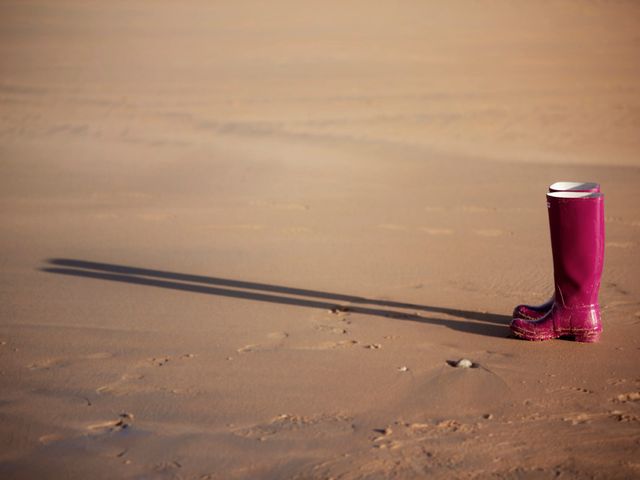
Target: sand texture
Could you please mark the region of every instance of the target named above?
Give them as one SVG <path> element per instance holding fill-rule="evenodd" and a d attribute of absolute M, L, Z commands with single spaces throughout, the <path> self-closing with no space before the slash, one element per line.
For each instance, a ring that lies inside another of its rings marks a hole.
<path fill-rule="evenodd" d="M 339 2 L 73 1 L 0 1 L 0 479 L 483 479 L 627 479 L 640 477 L 640 3 L 631 1 L 442 1 Z M 554 289 L 545 194 L 548 184 L 560 180 L 599 181 L 606 196 L 606 263 L 600 294 L 605 332 L 600 343 L 591 345 L 561 340 L 533 344 L 510 337 L 508 326 L 516 303 L 545 301 Z M 473 369 L 452 366 L 460 358 L 470 359 Z"/>

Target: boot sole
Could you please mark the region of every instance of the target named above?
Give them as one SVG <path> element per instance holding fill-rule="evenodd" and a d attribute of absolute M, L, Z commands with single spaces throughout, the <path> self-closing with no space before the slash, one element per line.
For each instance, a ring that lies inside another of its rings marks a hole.
<path fill-rule="evenodd" d="M 595 343 L 600 340 L 601 332 L 584 332 L 582 333 L 573 335 L 575 341 L 585 343 Z"/>
<path fill-rule="evenodd" d="M 595 343 L 600 340 L 601 332 L 597 331 L 585 331 L 578 333 L 570 331 L 562 332 L 555 332 L 554 334 L 544 335 L 515 327 L 511 327 L 511 331 L 519 338 L 529 341 L 543 341 L 561 338 L 570 338 L 577 342 L 584 343 Z"/>

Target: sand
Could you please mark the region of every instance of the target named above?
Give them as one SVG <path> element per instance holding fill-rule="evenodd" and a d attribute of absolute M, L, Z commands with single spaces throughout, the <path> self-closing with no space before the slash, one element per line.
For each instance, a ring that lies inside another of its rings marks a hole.
<path fill-rule="evenodd" d="M 635 2 L 550 1 L 358 2 L 64 2 L 1 2 L 0 8 L 0 478 L 372 479 L 393 478 L 631 478 L 640 476 L 640 5 Z M 533 344 L 510 337 L 508 324 L 516 303 L 545 301 L 554 289 L 544 191 L 558 180 L 598 181 L 606 194 L 606 262 L 601 291 L 605 332 L 599 345 L 560 340 Z M 454 368 L 451 363 L 466 357 L 478 368 Z"/>

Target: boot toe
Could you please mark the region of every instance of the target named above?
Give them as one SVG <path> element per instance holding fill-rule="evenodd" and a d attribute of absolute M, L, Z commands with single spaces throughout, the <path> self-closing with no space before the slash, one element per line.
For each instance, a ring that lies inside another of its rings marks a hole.
<path fill-rule="evenodd" d="M 521 318 L 513 318 L 510 327 L 511 331 L 519 338 L 531 341 L 540 341 L 552 339 L 558 337 L 553 330 L 543 323 L 525 320 Z"/>

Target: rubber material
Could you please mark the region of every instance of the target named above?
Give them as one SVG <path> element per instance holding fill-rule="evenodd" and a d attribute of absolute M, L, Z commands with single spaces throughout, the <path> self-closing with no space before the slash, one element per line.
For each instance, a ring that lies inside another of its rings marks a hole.
<path fill-rule="evenodd" d="M 599 340 L 602 330 L 601 316 L 598 297 L 604 261 L 604 197 L 602 193 L 566 192 L 552 192 L 547 194 L 547 200 L 554 269 L 555 300 L 549 312 L 535 320 L 529 320 L 518 317 L 513 318 L 510 327 L 515 336 L 528 340 L 545 340 L 563 337 L 570 337 L 581 342 L 595 342 Z"/>
<path fill-rule="evenodd" d="M 547 314 L 553 306 L 554 300 L 553 294 L 547 301 L 542 304 L 538 305 L 521 304 L 516 306 L 513 311 L 513 317 L 528 320 L 536 320 Z M 583 192 L 601 192 L 600 185 L 595 182 L 573 182 L 564 181 L 560 182 L 556 182 L 549 186 L 548 192 L 574 191 Z"/>

